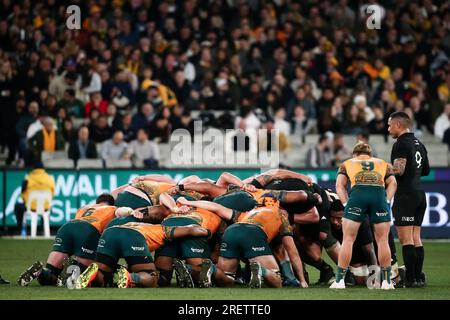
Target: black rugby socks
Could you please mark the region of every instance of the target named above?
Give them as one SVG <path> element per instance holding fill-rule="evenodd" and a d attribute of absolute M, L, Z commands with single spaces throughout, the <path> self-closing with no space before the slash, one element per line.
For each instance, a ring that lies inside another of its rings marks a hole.
<path fill-rule="evenodd" d="M 403 255 L 403 259 L 406 269 L 406 281 L 409 282 L 414 282 L 416 278 L 416 267 L 417 259 L 416 248 L 412 245 L 404 245 L 402 248 Z"/>

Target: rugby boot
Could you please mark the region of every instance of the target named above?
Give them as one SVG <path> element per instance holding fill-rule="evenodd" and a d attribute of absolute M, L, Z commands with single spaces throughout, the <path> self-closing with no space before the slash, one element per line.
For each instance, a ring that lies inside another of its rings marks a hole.
<path fill-rule="evenodd" d="M 425 287 L 426 285 L 426 277 L 424 272 L 421 272 L 421 273 L 418 279 L 416 279 L 416 280 L 420 287 Z"/>
<path fill-rule="evenodd" d="M 330 286 L 329 288 L 332 289 L 344 289 L 346 288 L 344 279 L 342 279 L 338 282 L 334 281 Z"/>
<path fill-rule="evenodd" d="M 67 280 L 70 277 L 74 274 L 74 271 L 68 273 L 68 269 L 70 265 L 74 265 L 76 262 L 76 260 L 71 257 L 67 258 L 64 258 L 63 263 L 63 268 L 60 274 L 58 275 L 57 280 L 57 286 L 62 287 L 66 286 Z"/>
<path fill-rule="evenodd" d="M 249 285 L 250 288 L 261 288 L 262 282 L 262 268 L 260 263 L 258 262 L 252 262 L 250 263 L 250 267 L 251 275 Z"/>
<path fill-rule="evenodd" d="M 35 279 L 39 276 L 42 271 L 43 267 L 42 263 L 40 261 L 36 261 L 36 262 L 20 275 L 18 279 L 18 284 L 21 286 L 27 286 Z"/>
<path fill-rule="evenodd" d="M 131 283 L 132 283 L 130 274 L 126 268 L 122 266 L 122 267 L 119 268 L 114 275 L 114 281 L 117 285 L 117 287 L 122 289 L 131 287 Z"/>
<path fill-rule="evenodd" d="M 212 287 L 212 286 L 213 264 L 211 260 L 207 259 L 202 260 L 201 270 L 199 276 L 199 287 L 203 288 L 207 288 Z"/>
<path fill-rule="evenodd" d="M 87 268 L 80 276 L 76 281 L 76 285 L 75 288 L 78 289 L 86 288 L 90 286 L 92 282 L 96 277 L 98 273 L 98 265 L 95 263 L 91 263 Z"/>
<path fill-rule="evenodd" d="M 345 278 L 345 285 L 349 287 L 352 287 L 356 285 L 356 283 L 353 273 L 349 271 L 349 272 L 346 273 Z"/>
<path fill-rule="evenodd" d="M 391 290 L 395 289 L 394 284 L 392 282 L 388 283 L 387 280 L 383 280 L 383 281 L 380 288 L 382 290 Z"/>
<path fill-rule="evenodd" d="M 178 259 L 174 259 L 173 264 L 173 268 L 174 268 L 177 280 L 178 286 L 182 288 L 192 288 L 194 287 L 194 283 L 190 273 L 189 272 L 186 265 L 183 261 Z"/>
<path fill-rule="evenodd" d="M 335 274 L 332 268 L 330 267 L 328 267 L 320 271 L 320 276 L 318 281 L 316 284 L 316 285 L 320 285 L 322 286 L 329 285 L 333 280 L 334 282 Z"/>

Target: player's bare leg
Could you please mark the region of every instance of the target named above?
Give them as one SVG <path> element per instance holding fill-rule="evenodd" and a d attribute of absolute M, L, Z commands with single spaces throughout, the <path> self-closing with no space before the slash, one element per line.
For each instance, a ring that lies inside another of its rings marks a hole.
<path fill-rule="evenodd" d="M 342 226 L 343 230 L 343 239 L 340 252 L 339 253 L 338 264 L 336 274 L 336 279 L 330 287 L 330 288 L 335 289 L 345 289 L 345 275 L 347 271 L 352 255 L 353 244 L 355 240 L 361 223 L 349 219 L 343 218 Z"/>
<path fill-rule="evenodd" d="M 296 277 L 295 277 L 293 269 L 287 252 L 283 244 L 279 244 L 279 245 L 272 247 L 272 252 L 280 268 L 281 273 L 283 277 L 283 286 L 287 286 L 300 287 L 300 283 Z"/>
<path fill-rule="evenodd" d="M 60 252 L 53 251 L 48 255 L 46 266 L 44 267 L 41 262 L 37 261 L 32 265 L 24 272 L 19 276 L 18 280 L 18 284 L 22 286 L 26 286 L 30 283 L 37 278 L 41 285 L 56 285 L 58 277 L 62 271 L 64 259 L 66 259 L 70 256 L 68 254 Z"/>
<path fill-rule="evenodd" d="M 281 288 L 282 284 L 279 268 L 277 263 L 273 255 L 267 255 L 250 258 L 249 259 L 252 273 L 250 281 L 250 287 L 261 287 L 261 277 L 263 278 L 268 287 Z M 259 270 L 256 270 L 259 263 Z"/>
<path fill-rule="evenodd" d="M 156 269 L 160 272 L 159 285 L 161 287 L 171 286 L 170 285 L 173 273 L 173 259 L 172 257 L 164 256 L 159 256 L 155 258 L 155 261 Z"/>
<path fill-rule="evenodd" d="M 390 275 L 391 269 L 391 253 L 388 240 L 389 233 L 390 227 L 390 222 L 383 222 L 374 225 L 375 237 L 377 243 L 378 249 L 378 260 L 380 264 L 381 270 L 381 289 L 391 289 L 395 288 L 391 284 L 391 279 Z"/>

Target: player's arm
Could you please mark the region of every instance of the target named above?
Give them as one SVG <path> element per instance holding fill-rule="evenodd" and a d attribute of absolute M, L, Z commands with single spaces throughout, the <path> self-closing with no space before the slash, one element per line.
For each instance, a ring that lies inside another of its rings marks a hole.
<path fill-rule="evenodd" d="M 138 176 L 133 179 L 132 182 L 134 184 L 143 181 L 151 181 L 168 183 L 172 184 L 176 184 L 176 181 L 166 176 L 158 174 L 150 174 L 148 175 Z"/>
<path fill-rule="evenodd" d="M 222 173 L 216 183 L 216 185 L 223 187 L 226 187 L 231 184 L 241 187 L 245 184 L 244 183 L 241 179 L 231 173 L 225 172 L 223 173 Z"/>
<path fill-rule="evenodd" d="M 160 204 L 164 205 L 166 207 L 170 210 L 175 213 L 185 212 L 182 208 L 178 207 L 174 199 L 167 193 L 162 193 L 159 198 Z"/>
<path fill-rule="evenodd" d="M 394 159 L 393 166 L 393 168 L 395 175 L 400 176 L 401 176 L 404 174 L 407 162 L 407 159 L 405 158 L 396 158 L 398 159 Z"/>
<path fill-rule="evenodd" d="M 130 184 L 126 184 L 124 185 L 123 185 L 111 191 L 111 194 L 114 198 L 115 199 L 117 198 L 118 194 L 125 190 L 129 185 Z"/>
<path fill-rule="evenodd" d="M 271 169 L 262 174 L 258 175 L 253 178 L 254 184 L 259 188 L 263 188 L 272 181 L 276 179 L 281 179 L 281 180 L 293 178 L 296 179 L 300 179 L 304 181 L 309 185 L 312 185 L 312 181 L 311 178 L 303 174 L 294 172 L 289 170 L 281 169 Z M 246 182 L 246 180 L 243 181 Z"/>
<path fill-rule="evenodd" d="M 126 217 L 131 215 L 133 211 L 133 209 L 129 207 L 118 207 L 115 211 L 115 216 L 118 217 Z"/>
<path fill-rule="evenodd" d="M 231 209 L 225 207 L 217 203 L 202 200 L 194 201 L 190 201 L 182 197 L 181 197 L 176 201 L 183 205 L 192 206 L 198 208 L 204 209 L 212 212 L 224 219 L 228 221 L 232 220 L 235 215 L 235 211 Z"/>
<path fill-rule="evenodd" d="M 171 234 L 171 238 L 175 239 L 176 238 L 180 238 L 189 236 L 196 237 L 208 237 L 210 236 L 210 232 L 208 230 L 197 225 L 190 225 L 186 226 L 182 226 L 176 227 L 170 232 Z"/>
<path fill-rule="evenodd" d="M 404 144 L 397 142 L 393 146 L 391 158 L 394 171 L 394 174 L 398 176 L 402 176 L 404 173 L 406 168 L 408 155 L 409 154 L 408 147 Z"/>
<path fill-rule="evenodd" d="M 282 243 L 288 255 L 295 273 L 296 273 L 300 281 L 303 288 L 307 288 L 308 286 L 306 280 L 304 276 L 304 272 L 301 258 L 299 254 L 292 236 L 284 236 L 282 239 Z"/>
<path fill-rule="evenodd" d="M 322 199 L 320 195 L 316 193 L 313 193 L 309 191 L 305 191 L 301 190 L 297 191 L 274 191 L 276 190 L 270 192 L 273 193 L 277 194 L 279 201 L 285 203 L 306 202 L 311 204 L 315 206 L 322 203 Z"/>
<path fill-rule="evenodd" d="M 174 187 L 172 191 L 182 191 L 187 190 L 194 191 L 212 196 L 213 197 L 217 197 L 225 193 L 227 189 L 224 187 L 218 186 L 218 185 L 207 182 L 199 182 L 195 183 L 191 183 L 183 185 L 181 184 Z"/>
<path fill-rule="evenodd" d="M 221 174 L 221 175 L 215 184 L 221 187 L 225 187 L 226 188 L 230 185 L 235 185 L 247 191 L 253 192 L 256 191 L 256 187 L 248 183 L 244 183 L 241 179 L 231 173 L 225 172 Z"/>
<path fill-rule="evenodd" d="M 336 180 L 336 192 L 339 198 L 344 206 L 348 201 L 348 195 L 346 187 L 348 182 L 348 176 L 346 172 L 345 164 L 343 162 L 340 167 L 338 171 L 338 174 Z"/>
<path fill-rule="evenodd" d="M 298 213 L 294 214 L 293 218 L 293 222 L 297 224 L 309 224 L 318 223 L 320 218 L 318 211 L 316 207 L 312 207 L 311 209 L 304 213 Z"/>
<path fill-rule="evenodd" d="M 394 175 L 391 175 L 386 179 L 385 184 L 387 200 L 388 202 L 392 202 L 391 201 L 394 196 L 397 189 L 397 183 L 396 179 Z"/>

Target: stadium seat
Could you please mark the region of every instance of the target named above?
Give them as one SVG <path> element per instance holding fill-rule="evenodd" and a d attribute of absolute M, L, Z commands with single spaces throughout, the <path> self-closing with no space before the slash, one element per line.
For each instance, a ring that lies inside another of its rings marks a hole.
<path fill-rule="evenodd" d="M 101 159 L 81 159 L 77 161 L 76 169 L 103 169 L 103 160 Z"/>
<path fill-rule="evenodd" d="M 74 164 L 73 160 L 69 159 L 65 158 L 67 159 L 50 159 L 44 162 L 45 169 L 46 168 L 55 168 L 72 169 L 74 168 Z"/>
<path fill-rule="evenodd" d="M 38 215 L 43 215 L 44 235 L 46 237 L 50 237 L 50 223 L 49 219 L 51 208 L 52 195 L 50 191 L 31 191 L 28 198 L 27 209 L 26 213 L 24 216 L 24 220 L 29 214 L 31 218 L 31 237 L 34 238 L 36 237 L 38 220 Z M 29 209 L 34 201 L 36 205 L 36 211 L 32 211 Z M 45 203 L 50 201 L 50 208 L 47 210 L 45 210 Z"/>
<path fill-rule="evenodd" d="M 107 159 L 105 162 L 106 169 L 107 168 L 130 168 L 132 167 L 132 163 L 131 160 L 123 160 Z"/>
<path fill-rule="evenodd" d="M 49 160 L 60 159 L 68 159 L 67 151 L 57 151 L 51 152 L 47 151 L 43 151 L 41 157 L 44 164 Z"/>

